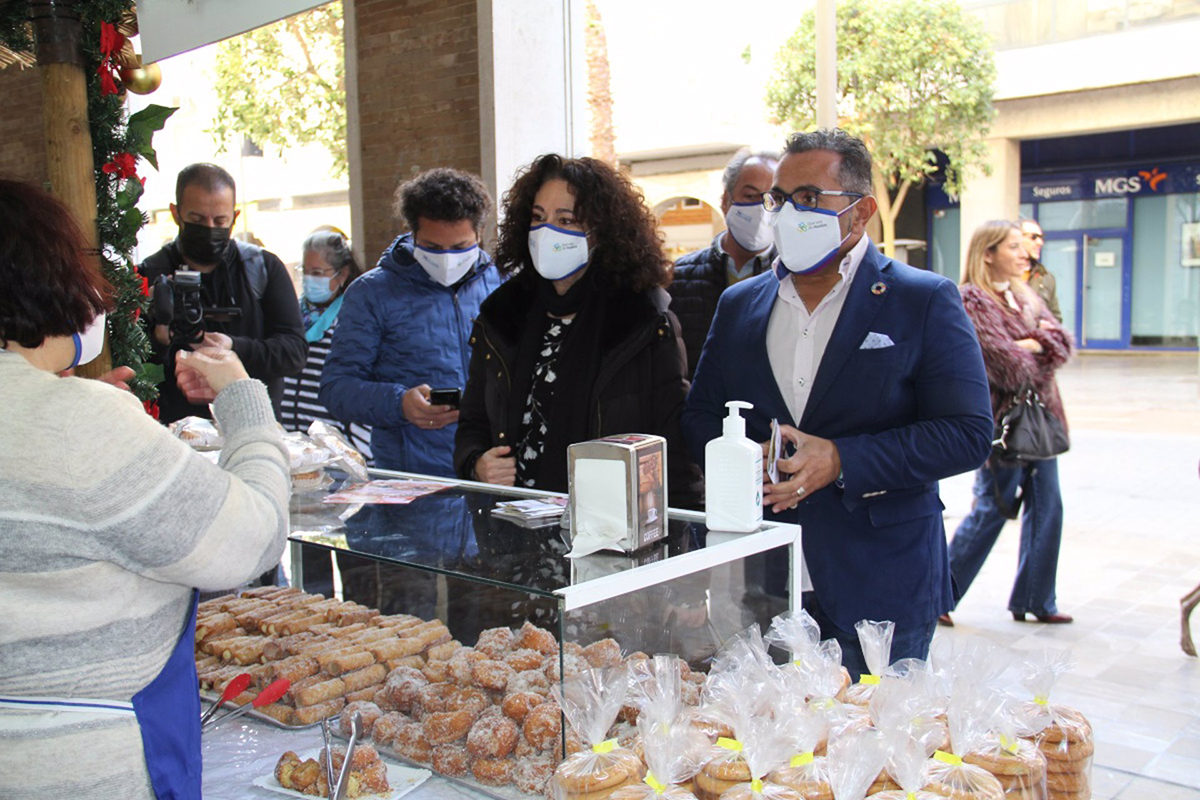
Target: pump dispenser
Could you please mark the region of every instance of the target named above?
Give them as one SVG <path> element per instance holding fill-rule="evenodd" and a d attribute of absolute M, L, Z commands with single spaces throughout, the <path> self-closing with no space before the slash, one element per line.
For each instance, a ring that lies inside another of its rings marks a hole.
<path fill-rule="evenodd" d="M 745 420 L 740 414 L 741 409 L 752 410 L 753 404 L 736 400 L 725 403 L 729 411 L 723 422 L 723 436 L 708 442 L 705 449 L 706 505 L 706 526 L 711 530 L 735 532 L 756 532 L 762 525 L 762 447 L 745 436 Z"/>

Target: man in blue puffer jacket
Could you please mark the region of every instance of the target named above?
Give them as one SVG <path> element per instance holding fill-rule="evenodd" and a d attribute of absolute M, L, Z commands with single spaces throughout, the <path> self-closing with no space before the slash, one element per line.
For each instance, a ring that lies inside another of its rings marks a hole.
<path fill-rule="evenodd" d="M 372 425 L 371 447 L 376 468 L 454 477 L 452 457 L 459 410 L 455 406 L 430 404 L 431 389 L 463 389 L 470 359 L 469 335 L 482 300 L 501 283 L 490 256 L 478 246 L 491 201 L 479 178 L 453 169 L 436 167 L 402 184 L 396 192 L 396 209 L 411 231 L 397 238 L 380 259 L 377 267 L 358 278 L 348 287 L 320 383 L 319 399 L 338 420 Z"/>

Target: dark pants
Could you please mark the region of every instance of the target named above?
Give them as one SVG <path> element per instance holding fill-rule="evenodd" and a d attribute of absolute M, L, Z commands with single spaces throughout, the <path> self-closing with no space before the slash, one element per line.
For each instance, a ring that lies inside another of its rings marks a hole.
<path fill-rule="evenodd" d="M 842 662 L 856 683 L 861 675 L 869 672 L 857 634 L 854 630 L 847 631 L 837 626 L 823 611 L 813 592 L 805 592 L 803 598 L 803 606 L 819 625 L 822 640 L 836 638 L 842 649 Z M 936 618 L 925 624 L 896 627 L 893 636 L 891 654 L 891 663 L 907 658 L 927 659 L 931 642 L 936 628 Z"/>

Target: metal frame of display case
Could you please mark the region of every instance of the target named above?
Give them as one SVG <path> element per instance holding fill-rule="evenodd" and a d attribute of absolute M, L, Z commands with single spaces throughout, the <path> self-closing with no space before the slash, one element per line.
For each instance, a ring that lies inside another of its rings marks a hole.
<path fill-rule="evenodd" d="M 564 612 L 569 612 L 704 570 L 784 546 L 790 546 L 789 600 L 793 610 L 798 607 L 802 584 L 800 526 L 786 523 L 765 522 L 757 533 L 708 532 L 724 540 L 694 551 L 664 558 L 620 572 L 557 589 L 552 593 L 562 599 Z M 563 498 L 565 494 L 517 487 L 512 487 L 398 471 L 370 469 L 372 479 L 406 479 L 445 484 L 455 488 L 480 491 L 488 494 L 527 499 Z M 359 551 L 347 547 L 339 550 L 359 557 L 393 563 L 403 567 L 436 572 L 467 581 L 495 583 L 486 578 Z M 304 543 L 321 543 L 302 529 L 292 531 L 289 537 L 289 553 L 293 580 L 303 583 L 302 548 Z M 703 512 L 668 509 L 668 519 L 704 525 L 706 519 Z M 547 594 L 535 588 L 506 585 L 533 594 Z"/>

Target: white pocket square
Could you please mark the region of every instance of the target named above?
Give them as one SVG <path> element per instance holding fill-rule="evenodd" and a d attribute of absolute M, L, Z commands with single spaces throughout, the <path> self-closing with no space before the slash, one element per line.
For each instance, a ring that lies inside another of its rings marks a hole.
<path fill-rule="evenodd" d="M 888 335 L 870 331 L 859 348 L 865 350 L 880 349 L 894 346 L 894 343 Z"/>

